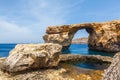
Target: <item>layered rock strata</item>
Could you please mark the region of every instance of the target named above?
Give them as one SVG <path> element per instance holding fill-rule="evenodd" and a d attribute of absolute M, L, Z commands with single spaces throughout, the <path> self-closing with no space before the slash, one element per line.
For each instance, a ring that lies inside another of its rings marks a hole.
<path fill-rule="evenodd" d="M 93 23 L 77 24 L 69 25 L 55 26 L 51 26 L 47 28 L 46 32 L 47 34 L 43 36 L 43 40 L 44 39 L 46 43 L 57 43 L 63 46 L 63 49 L 65 49 L 69 47 L 76 32 L 81 29 L 87 29 L 85 30 L 89 33 L 88 44 L 90 49 L 94 49 L 99 50 L 110 52 L 119 52 L 120 50 L 120 20 L 116 20 L 114 21 L 99 23 Z"/>
<path fill-rule="evenodd" d="M 15 47 L 16 48 L 12 50 L 9 55 L 4 62 L 3 65 L 2 69 L 7 71 L 10 72 L 17 72 L 26 70 L 31 69 L 36 69 L 49 67 L 53 67 L 58 65 L 59 61 L 59 56 L 61 52 L 62 46 L 58 44 L 48 43 L 44 44 L 19 44 Z"/>
<path fill-rule="evenodd" d="M 105 73 L 103 79 L 104 80 L 120 80 L 120 52 L 116 54 L 113 59 L 112 63 L 106 71 L 105 69 Z"/>

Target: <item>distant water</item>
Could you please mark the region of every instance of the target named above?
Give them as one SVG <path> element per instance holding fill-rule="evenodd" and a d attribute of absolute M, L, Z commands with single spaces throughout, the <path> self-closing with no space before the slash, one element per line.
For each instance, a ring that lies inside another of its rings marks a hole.
<path fill-rule="evenodd" d="M 92 50 L 88 50 L 88 45 L 86 44 L 72 44 L 68 50 L 64 50 L 63 53 L 66 54 L 70 53 L 71 54 L 75 54 L 88 55 L 98 55 L 109 56 L 113 56 L 113 54 L 111 54 L 104 52 Z M 0 57 L 7 57 L 10 51 L 14 48 L 16 44 L 0 44 Z M 97 66 L 101 66 L 98 64 L 97 65 L 93 63 L 75 63 L 74 65 L 85 68 L 96 69 L 101 69 Z"/>
<path fill-rule="evenodd" d="M 9 51 L 10 51 L 14 48 L 16 44 L 0 44 L 0 57 L 7 57 L 9 53 Z"/>

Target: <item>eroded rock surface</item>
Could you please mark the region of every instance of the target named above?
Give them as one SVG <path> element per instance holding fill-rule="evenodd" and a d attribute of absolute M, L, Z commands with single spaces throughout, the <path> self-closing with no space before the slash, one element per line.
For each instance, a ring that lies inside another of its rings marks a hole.
<path fill-rule="evenodd" d="M 16 48 L 12 50 L 6 60 L 4 61 L 2 69 L 10 72 L 14 72 L 23 71 L 29 69 L 36 69 L 40 68 L 53 67 L 58 65 L 59 61 L 59 56 L 61 52 L 62 46 L 58 44 L 48 43 L 44 44 L 19 44 L 15 47 Z"/>
<path fill-rule="evenodd" d="M 55 68 L 43 69 L 34 70 L 30 71 L 26 71 L 23 73 L 24 72 L 20 73 L 22 72 L 7 74 L 9 73 L 3 72 L 0 68 L 0 80 L 101 80 L 102 78 L 102 76 L 104 72 L 103 70 L 95 70 L 85 69 L 74 66 L 67 64 L 59 64 L 59 66 Z M 5 59 L 4 58 L 0 58 L 0 66 L 1 68 L 2 61 L 3 63 Z"/>
<path fill-rule="evenodd" d="M 86 29 L 86 30 L 89 34 L 88 45 L 89 43 L 89 48 L 92 49 L 100 50 L 110 52 L 119 52 L 120 50 L 120 20 L 117 20 L 109 22 L 97 23 L 93 23 L 77 24 L 69 25 L 55 26 L 51 26 L 47 28 L 46 33 L 48 33 L 44 36 L 43 37 L 46 43 L 57 43 L 62 45 L 63 47 L 63 49 L 65 49 L 69 47 L 72 41 L 72 39 L 77 31 L 81 29 Z"/>
<path fill-rule="evenodd" d="M 111 66 L 110 64 L 110 66 L 105 72 L 103 80 L 120 80 L 120 52 L 118 53 L 114 56 Z"/>
<path fill-rule="evenodd" d="M 87 55 L 73 54 L 62 54 L 61 53 L 60 58 L 61 63 L 63 61 L 64 62 L 68 62 L 69 61 L 74 62 L 78 61 L 81 62 L 90 62 L 103 63 L 111 63 L 112 62 L 112 58 L 110 57 L 97 55 Z"/>

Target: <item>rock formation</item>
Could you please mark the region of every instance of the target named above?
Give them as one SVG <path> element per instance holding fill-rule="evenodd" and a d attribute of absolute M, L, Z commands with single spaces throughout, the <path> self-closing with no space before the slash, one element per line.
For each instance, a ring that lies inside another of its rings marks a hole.
<path fill-rule="evenodd" d="M 89 62 L 102 63 L 111 63 L 112 62 L 112 58 L 110 57 L 97 55 L 87 55 L 73 54 L 61 54 L 60 57 L 60 61 L 63 62 L 69 62 L 67 61 L 73 62 L 77 62 L 78 61 L 83 63 L 84 62 Z"/>
<path fill-rule="evenodd" d="M 46 43 L 57 43 L 62 45 L 63 47 L 63 49 L 65 49 L 69 47 L 76 32 L 81 29 L 86 29 L 86 30 L 89 34 L 88 44 L 90 49 L 94 49 L 99 50 L 110 52 L 119 52 L 120 50 L 120 20 L 116 20 L 116 21 L 107 22 L 99 23 L 93 23 L 77 24 L 69 25 L 55 26 L 51 26 L 47 28 L 46 32 L 47 34 L 43 36 L 44 39 Z"/>
<path fill-rule="evenodd" d="M 23 71 L 29 69 L 36 69 L 49 67 L 53 67 L 58 65 L 59 61 L 59 56 L 61 52 L 62 46 L 58 44 L 48 43 L 44 44 L 18 44 L 10 53 L 10 54 L 4 62 L 3 65 L 2 69 L 7 71 L 10 72 L 16 72 Z"/>
<path fill-rule="evenodd" d="M 59 66 L 55 68 L 41 69 L 34 70 L 30 71 L 21 72 L 13 73 L 7 74 L 9 73 L 3 72 L 0 68 L 0 80 L 84 80 L 82 79 L 87 80 L 101 80 L 104 72 L 103 70 L 95 70 L 85 69 L 71 65 L 63 63 L 59 64 Z M 0 66 L 1 68 L 3 61 L 4 63 L 5 58 L 0 58 Z"/>
<path fill-rule="evenodd" d="M 111 66 L 110 64 L 110 66 L 105 72 L 103 80 L 120 80 L 120 52 L 118 53 L 114 56 Z"/>

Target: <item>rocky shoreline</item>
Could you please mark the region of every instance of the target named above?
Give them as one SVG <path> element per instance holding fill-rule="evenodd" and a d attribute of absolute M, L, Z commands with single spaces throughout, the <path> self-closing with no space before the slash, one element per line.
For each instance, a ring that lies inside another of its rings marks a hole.
<path fill-rule="evenodd" d="M 6 80 L 82 80 L 83 78 L 86 80 L 91 80 L 96 79 L 101 80 L 104 72 L 103 70 L 99 70 L 85 69 L 71 65 L 72 64 L 67 64 L 67 62 L 84 62 L 89 61 L 87 62 L 105 63 L 110 64 L 112 60 L 113 59 L 109 57 L 99 56 L 101 55 L 95 56 L 97 55 L 87 56 L 80 55 L 66 54 L 60 54 L 61 52 L 62 47 L 60 45 L 51 43 L 48 43 L 44 44 L 19 44 L 12 50 L 7 58 L 1 58 L 0 61 L 0 79 L 3 80 L 3 79 Z M 48 51 L 47 52 L 47 53 L 44 52 Z M 44 55 L 45 54 L 47 55 Z"/>
<path fill-rule="evenodd" d="M 82 79 L 87 80 L 95 80 L 93 79 L 101 80 L 103 76 L 104 71 L 103 70 L 99 70 L 85 69 L 78 67 L 74 66 L 64 63 L 60 63 L 57 67 L 51 68 L 34 70 L 30 71 L 20 72 L 15 73 L 11 73 L 3 72 L 0 68 L 0 80 L 84 80 Z M 4 62 L 5 58 L 0 58 L 0 66 L 1 68 L 1 64 Z"/>

